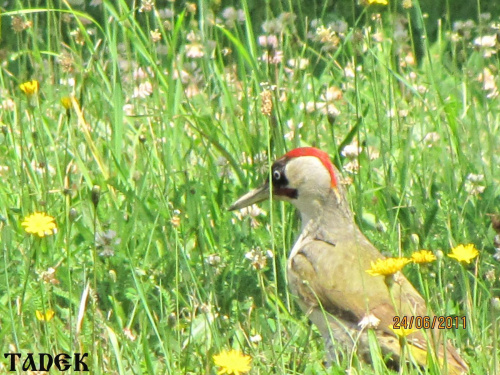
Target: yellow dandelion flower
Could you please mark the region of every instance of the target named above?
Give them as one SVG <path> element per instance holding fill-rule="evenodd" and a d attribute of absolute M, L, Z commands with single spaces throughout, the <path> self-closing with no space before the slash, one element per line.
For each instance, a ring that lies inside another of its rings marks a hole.
<path fill-rule="evenodd" d="M 367 0 L 368 4 L 370 5 L 374 4 L 383 5 L 388 5 L 388 0 Z"/>
<path fill-rule="evenodd" d="M 21 84 L 20 84 L 19 88 L 28 96 L 31 96 L 39 91 L 39 82 L 36 80 L 33 80 L 25 82 Z"/>
<path fill-rule="evenodd" d="M 392 275 L 401 270 L 404 266 L 410 262 L 410 259 L 401 257 L 399 258 L 395 258 L 379 259 L 375 262 L 371 262 L 371 269 L 365 271 L 374 276 L 388 276 Z"/>
<path fill-rule="evenodd" d="M 402 338 L 407 336 L 419 330 L 411 328 L 406 328 L 402 326 L 401 326 L 398 328 L 394 328 L 394 326 L 393 325 L 389 325 L 389 327 L 397 336 Z"/>
<path fill-rule="evenodd" d="M 56 225 L 55 220 L 52 216 L 47 215 L 44 213 L 39 213 L 35 212 L 34 214 L 27 216 L 24 220 L 21 225 L 25 228 L 26 232 L 37 235 L 40 237 L 42 237 L 56 233 L 57 229 Z"/>
<path fill-rule="evenodd" d="M 67 110 L 69 110 L 73 108 L 73 103 L 74 101 L 77 105 L 79 104 L 77 99 L 75 97 L 71 96 L 72 97 L 65 97 L 61 98 L 61 103 L 63 107 Z"/>
<path fill-rule="evenodd" d="M 464 262 L 469 263 L 475 258 L 479 255 L 479 252 L 472 243 L 467 245 L 459 245 L 452 249 L 450 254 L 447 256 L 455 259 L 460 262 Z"/>
<path fill-rule="evenodd" d="M 421 250 L 412 254 L 411 259 L 412 262 L 421 264 L 424 263 L 429 263 L 434 261 L 437 259 L 436 257 L 431 251 L 427 250 Z"/>
<path fill-rule="evenodd" d="M 51 309 L 46 310 L 44 314 L 41 310 L 36 310 L 35 314 L 37 319 L 40 321 L 44 321 L 48 322 L 49 321 L 54 317 L 55 313 L 55 311 Z"/>
<path fill-rule="evenodd" d="M 250 371 L 251 367 L 250 363 L 252 358 L 236 350 L 232 350 L 228 351 L 224 350 L 219 354 L 213 356 L 214 364 L 219 367 L 218 375 L 226 374 L 229 375 L 237 375 L 244 374 Z"/>

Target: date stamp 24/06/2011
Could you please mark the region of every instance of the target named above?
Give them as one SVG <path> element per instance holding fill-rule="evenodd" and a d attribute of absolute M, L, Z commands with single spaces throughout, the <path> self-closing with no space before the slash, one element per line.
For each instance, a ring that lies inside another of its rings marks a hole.
<path fill-rule="evenodd" d="M 393 329 L 433 329 L 435 328 L 440 329 L 456 329 L 460 328 L 465 329 L 466 327 L 466 316 L 394 316 L 393 321 Z"/>

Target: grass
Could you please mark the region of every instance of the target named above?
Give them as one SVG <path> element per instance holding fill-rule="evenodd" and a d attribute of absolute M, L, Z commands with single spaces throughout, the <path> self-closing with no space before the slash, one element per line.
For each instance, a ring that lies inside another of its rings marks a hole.
<path fill-rule="evenodd" d="M 0 171 L 0 241 L 2 252 L 0 278 L 0 347 L 2 352 L 91 353 L 87 362 L 93 373 L 215 374 L 212 356 L 232 347 L 252 356 L 252 374 L 342 374 L 347 368 L 357 373 L 386 373 L 382 362 L 372 366 L 345 359 L 328 370 L 323 367 L 324 347 L 317 331 L 299 310 L 286 285 L 286 259 L 300 228 L 292 206 L 264 203 L 260 212 L 238 216 L 226 209 L 238 196 L 265 179 L 269 163 L 284 152 L 300 145 L 314 145 L 328 152 L 349 183 L 350 201 L 361 229 L 386 255 L 408 255 L 419 249 L 430 249 L 439 256 L 426 273 L 411 265 L 404 272 L 426 298 L 436 314 L 467 316 L 467 328 L 447 331 L 475 375 L 500 373 L 499 323 L 500 267 L 489 214 L 498 214 L 500 103 L 498 99 L 498 42 L 474 46 L 475 39 L 492 35 L 495 20 L 475 19 L 475 24 L 453 30 L 440 27 L 437 40 L 422 39 L 425 52 L 418 63 L 410 50 L 418 37 L 407 32 L 407 23 L 416 21 L 406 10 L 399 14 L 387 7 L 367 6 L 353 28 L 338 22 L 331 26 L 284 14 L 269 17 L 264 35 L 277 35 L 276 40 L 260 41 L 245 1 L 233 27 L 220 9 L 214 13 L 205 2 L 165 11 L 131 8 L 121 0 L 73 9 L 67 2 L 49 1 L 45 7 L 16 8 L 2 13 L 2 22 L 19 28 L 2 36 L 6 42 L 0 77 L 1 98 Z M 26 233 L 20 223 L 35 210 L 53 216 L 57 224 L 57 234 L 40 238 Z M 445 256 L 454 246 L 473 243 L 481 254 L 468 266 Z M 32 78 L 40 82 L 39 92 L 28 97 L 18 87 Z M 44 313 L 54 310 L 54 318 L 38 320 L 36 311 Z M 67 109 L 60 103 L 63 97 L 76 97 Z M 267 114 L 262 101 L 263 93 L 273 105 Z M 405 369 L 404 374 L 420 373 L 415 369 Z M 412 11 L 420 12 L 416 1 Z"/>

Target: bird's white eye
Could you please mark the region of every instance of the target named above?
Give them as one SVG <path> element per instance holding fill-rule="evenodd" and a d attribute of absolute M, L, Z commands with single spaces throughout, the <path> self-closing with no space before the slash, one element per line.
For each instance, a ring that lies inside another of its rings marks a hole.
<path fill-rule="evenodd" d="M 276 180 L 280 180 L 281 176 L 281 175 L 280 171 L 276 170 L 274 170 L 273 173 L 273 179 Z"/>

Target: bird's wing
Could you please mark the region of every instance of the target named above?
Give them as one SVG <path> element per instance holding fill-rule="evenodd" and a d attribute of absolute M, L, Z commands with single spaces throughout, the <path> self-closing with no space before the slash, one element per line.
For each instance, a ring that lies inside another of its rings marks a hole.
<path fill-rule="evenodd" d="M 348 321 L 357 324 L 368 314 L 372 314 L 381 320 L 379 328 L 388 333 L 392 333 L 389 327 L 394 321 L 394 317 L 429 315 L 424 300 L 404 276 L 391 286 L 391 293 L 382 276 L 372 276 L 365 271 L 371 268 L 371 262 L 383 257 L 368 241 L 360 243 L 353 240 L 334 243 L 317 240 L 305 241 L 301 247 L 290 260 L 290 271 L 302 281 L 301 294 L 305 294 L 306 299 L 313 305 L 320 303 L 327 311 L 331 311 L 334 315 L 343 317 Z"/>
<path fill-rule="evenodd" d="M 380 320 L 377 330 L 386 338 L 396 336 L 390 327 L 394 322 L 395 317 L 403 317 L 432 316 L 423 298 L 407 279 L 403 276 L 389 288 L 382 276 L 372 276 L 366 272 L 371 266 L 371 262 L 383 257 L 377 249 L 364 237 L 353 236 L 341 242 L 319 240 L 314 238 L 304 238 L 292 254 L 289 263 L 289 280 L 292 291 L 300 297 L 302 308 L 306 310 L 313 309 L 319 305 L 331 314 L 356 327 L 363 318 L 371 314 Z M 429 335 L 430 332 L 417 331 L 408 336 L 408 342 L 418 348 L 426 351 L 428 340 L 436 340 L 435 335 Z M 454 349 L 446 344 L 450 356 L 463 366 L 465 365 Z M 425 351 L 422 357 L 425 365 Z"/>

